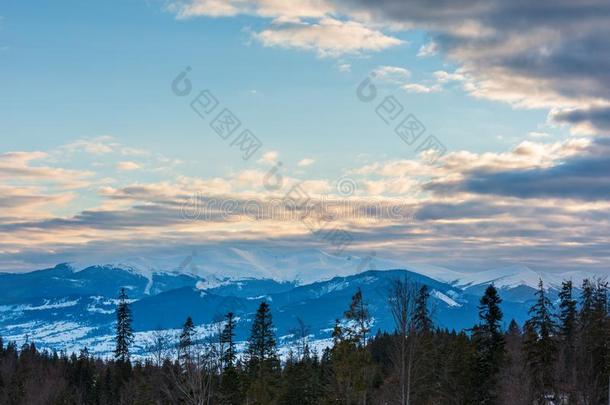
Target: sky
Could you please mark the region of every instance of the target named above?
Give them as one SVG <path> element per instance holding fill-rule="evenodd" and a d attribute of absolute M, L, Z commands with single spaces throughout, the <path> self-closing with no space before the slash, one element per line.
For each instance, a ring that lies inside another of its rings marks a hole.
<path fill-rule="evenodd" d="M 607 270 L 609 261 L 610 165 L 610 4 L 604 0 L 516 2 L 468 0 L 431 2 L 423 0 L 182 0 L 74 1 L 27 3 L 9 0 L 0 5 L 0 271 L 28 271 L 66 262 L 112 262 L 135 257 L 185 256 L 198 249 L 233 246 L 288 252 L 311 248 L 342 257 L 371 255 L 472 271 L 518 263 L 543 271 Z"/>

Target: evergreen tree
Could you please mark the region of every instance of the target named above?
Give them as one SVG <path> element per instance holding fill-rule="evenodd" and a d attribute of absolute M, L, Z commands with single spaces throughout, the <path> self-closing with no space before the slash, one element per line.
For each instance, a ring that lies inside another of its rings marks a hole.
<path fill-rule="evenodd" d="M 179 339 L 178 345 L 179 357 L 185 366 L 192 361 L 192 348 L 194 343 L 195 333 L 195 327 L 191 316 L 188 316 L 183 326 Z"/>
<path fill-rule="evenodd" d="M 117 322 L 116 327 L 116 335 L 115 339 L 116 345 L 114 354 L 116 359 L 123 363 L 129 360 L 129 347 L 133 341 L 133 332 L 131 324 L 132 323 L 131 312 L 128 302 L 128 297 L 124 288 L 122 288 L 118 297 L 119 301 L 116 311 Z"/>
<path fill-rule="evenodd" d="M 322 391 L 319 368 L 317 361 L 306 354 L 300 360 L 291 354 L 287 361 L 282 374 L 282 387 L 278 402 L 279 404 L 294 405 L 292 404 L 312 405 L 316 405 L 320 403 Z"/>
<path fill-rule="evenodd" d="M 524 373 L 524 362 L 523 335 L 521 329 L 515 320 L 512 318 L 505 336 L 505 348 L 506 352 L 500 379 L 501 383 L 501 393 L 499 403 L 509 405 L 530 405 L 534 402 L 530 399 L 530 386 L 528 378 L 528 373 Z M 479 381 L 474 380 L 472 384 L 475 388 Z"/>
<path fill-rule="evenodd" d="M 505 351 L 504 345 L 505 345 L 504 337 L 501 331 L 501 326 L 503 314 L 500 308 L 501 299 L 495 287 L 491 285 L 487 287 L 483 297 L 481 298 L 479 308 L 479 316 L 480 322 L 473 330 L 473 339 L 476 351 L 476 375 L 479 382 L 477 393 L 477 404 L 493 404 L 497 402 L 498 386 L 498 375 L 500 371 L 504 357 Z"/>
<path fill-rule="evenodd" d="M 277 351 L 271 312 L 267 303 L 263 301 L 259 307 L 252 325 L 251 335 L 249 339 L 246 352 L 248 360 L 248 366 L 250 381 L 248 392 L 248 400 L 258 404 L 263 404 L 272 403 L 275 399 L 277 392 L 279 365 L 279 360 L 277 356 Z"/>
<path fill-rule="evenodd" d="M 224 353 L 222 353 L 222 359 L 223 367 L 233 367 L 235 362 L 236 354 L 235 344 L 234 340 L 236 323 L 233 312 L 228 312 L 225 317 L 225 324 L 222 331 L 221 336 L 221 343 L 224 349 Z"/>
<path fill-rule="evenodd" d="M 259 365 L 267 360 L 276 358 L 276 344 L 271 312 L 268 304 L 263 301 L 259 307 L 252 325 L 251 334 L 247 348 L 247 353 L 249 361 Z"/>
<path fill-rule="evenodd" d="M 577 302 L 573 297 L 573 288 L 572 281 L 564 281 L 560 292 L 559 293 L 560 302 L 559 306 L 560 312 L 559 318 L 560 322 L 560 330 L 562 339 L 567 343 L 573 346 L 576 335 L 577 306 Z"/>
<path fill-rule="evenodd" d="M 574 374 L 576 356 L 577 322 L 577 302 L 573 297 L 573 286 L 572 281 L 568 280 L 563 282 L 559 295 L 560 302 L 559 307 L 560 311 L 559 318 L 560 323 L 559 328 L 561 340 L 560 348 L 561 356 L 560 375 L 562 391 L 566 393 L 572 402 L 575 402 L 574 394 L 575 372 Z"/>
<path fill-rule="evenodd" d="M 581 339 L 579 351 L 580 363 L 580 372 L 577 378 L 579 382 L 579 390 L 590 403 L 603 403 L 608 402 L 608 383 L 610 379 L 610 319 L 608 315 L 608 283 L 600 280 L 596 282 L 585 280 L 583 284 L 581 310 L 579 316 Z"/>
<path fill-rule="evenodd" d="M 553 373 L 557 354 L 556 335 L 558 329 L 553 312 L 553 306 L 546 294 L 542 280 L 540 280 L 538 289 L 535 294 L 537 298 L 536 302 L 529 311 L 530 317 L 525 325 L 526 335 L 524 348 L 526 352 L 526 360 L 530 372 L 532 388 L 532 393 L 535 400 L 545 404 L 549 397 L 555 396 L 555 383 Z"/>
<path fill-rule="evenodd" d="M 414 319 L 413 319 L 415 330 L 418 334 L 425 334 L 429 332 L 432 328 L 432 322 L 428 307 L 428 302 L 430 294 L 426 285 L 422 285 L 419 289 L 416 297 L 415 302 Z"/>

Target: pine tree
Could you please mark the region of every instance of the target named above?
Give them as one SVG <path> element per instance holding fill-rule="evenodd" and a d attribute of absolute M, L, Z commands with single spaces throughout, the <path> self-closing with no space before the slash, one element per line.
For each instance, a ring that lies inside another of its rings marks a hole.
<path fill-rule="evenodd" d="M 581 393 L 592 403 L 607 403 L 608 383 L 610 379 L 610 320 L 608 312 L 608 283 L 600 280 L 593 282 L 585 280 L 583 285 L 581 310 L 579 316 L 581 338 L 580 347 L 580 363 L 578 379 Z"/>
<path fill-rule="evenodd" d="M 575 368 L 575 356 L 577 333 L 577 302 L 573 297 L 573 286 L 572 281 L 568 280 L 563 282 L 559 295 L 560 302 L 559 307 L 560 311 L 559 318 L 560 323 L 559 328 L 561 340 L 560 348 L 561 354 L 560 377 L 561 379 L 562 391 L 566 392 L 571 401 L 575 401 L 573 392 L 574 388 L 575 376 L 574 372 Z"/>
<path fill-rule="evenodd" d="M 192 347 L 194 343 L 195 333 L 195 327 L 191 316 L 188 316 L 183 326 L 179 339 L 178 345 L 179 357 L 185 366 L 192 361 Z"/>
<path fill-rule="evenodd" d="M 272 321 L 272 317 L 269 306 L 266 302 L 262 302 L 259 307 L 252 325 L 251 335 L 248 342 L 247 353 L 249 360 L 257 364 L 264 362 L 269 359 L 276 358 L 276 343 L 274 333 L 274 329 Z"/>
<path fill-rule="evenodd" d="M 297 404 L 302 405 L 315 405 L 320 404 L 322 391 L 319 366 L 317 360 L 305 355 L 303 358 L 299 359 L 294 356 L 290 356 L 287 361 L 282 374 L 282 388 L 278 403 L 289 405 Z"/>
<path fill-rule="evenodd" d="M 536 302 L 531 308 L 529 312 L 530 318 L 525 325 L 526 335 L 524 348 L 526 352 L 526 360 L 530 371 L 532 387 L 532 392 L 536 401 L 544 403 L 548 397 L 555 394 L 555 384 L 553 372 L 557 354 L 556 335 L 558 329 L 553 312 L 553 306 L 546 294 L 542 280 L 540 280 L 538 289 L 536 293 L 537 298 Z"/>
<path fill-rule="evenodd" d="M 559 295 L 560 301 L 559 307 L 560 309 L 559 321 L 560 319 L 560 331 L 563 340 L 571 345 L 574 344 L 576 329 L 577 303 L 573 296 L 573 288 L 572 281 L 564 281 Z"/>
<path fill-rule="evenodd" d="M 238 405 L 243 403 L 243 393 L 240 375 L 240 369 L 235 365 L 236 357 L 236 351 L 234 339 L 236 323 L 233 312 L 230 312 L 225 315 L 225 323 L 220 338 L 223 352 L 221 358 L 223 366 L 219 390 L 219 403 L 230 405 Z"/>
<path fill-rule="evenodd" d="M 334 403 L 339 400 L 343 403 L 352 404 L 355 400 L 365 404 L 368 393 L 369 381 L 371 376 L 368 372 L 370 365 L 370 354 L 365 346 L 366 336 L 370 328 L 370 318 L 367 306 L 364 302 L 361 289 L 357 289 L 351 300 L 350 306 L 344 313 L 345 322 L 346 326 L 342 327 L 337 319 L 332 335 L 334 344 L 332 348 L 326 355 L 328 359 L 329 367 L 330 381 L 327 381 L 329 388 L 327 393 L 329 402 Z"/>
<path fill-rule="evenodd" d="M 491 404 L 496 403 L 498 387 L 498 376 L 504 359 L 505 349 L 505 343 L 501 328 L 502 319 L 503 315 L 500 306 L 501 300 L 495 287 L 491 285 L 487 287 L 483 297 L 481 298 L 479 308 L 479 316 L 480 322 L 473 330 L 473 341 L 475 345 L 476 353 L 476 375 L 479 383 L 477 393 L 477 403 L 482 404 Z"/>
<path fill-rule="evenodd" d="M 116 311 L 117 320 L 116 329 L 116 336 L 115 338 L 116 346 L 114 355 L 117 360 L 121 362 L 126 362 L 129 358 L 129 347 L 133 341 L 133 332 L 131 324 L 132 323 L 131 312 L 128 302 L 128 297 L 124 288 L 122 288 L 118 297 L 119 301 Z"/>
<path fill-rule="evenodd" d="M 234 340 L 236 323 L 233 312 L 228 312 L 225 317 L 225 324 L 222 331 L 221 336 L 221 343 L 224 348 L 224 352 L 222 355 L 222 359 L 223 367 L 233 367 L 235 361 L 236 355 L 235 344 Z"/>
<path fill-rule="evenodd" d="M 506 353 L 503 365 L 500 379 L 501 383 L 501 404 L 532 404 L 530 398 L 530 386 L 528 378 L 528 373 L 524 373 L 524 362 L 523 335 L 521 329 L 515 320 L 512 318 L 505 336 L 505 347 Z M 472 384 L 476 387 L 479 382 L 475 380 Z"/>
<path fill-rule="evenodd" d="M 255 403 L 265 404 L 273 402 L 277 392 L 279 365 L 279 360 L 277 356 L 277 351 L 271 312 L 267 303 L 263 301 L 259 307 L 252 325 L 251 335 L 249 339 L 246 352 L 248 360 L 248 368 L 250 376 L 250 385 L 248 391 L 248 396 Z"/>
<path fill-rule="evenodd" d="M 415 300 L 414 323 L 415 331 L 419 334 L 425 334 L 429 332 L 432 328 L 432 322 L 428 308 L 428 302 L 430 294 L 426 285 L 422 285 L 419 289 Z"/>

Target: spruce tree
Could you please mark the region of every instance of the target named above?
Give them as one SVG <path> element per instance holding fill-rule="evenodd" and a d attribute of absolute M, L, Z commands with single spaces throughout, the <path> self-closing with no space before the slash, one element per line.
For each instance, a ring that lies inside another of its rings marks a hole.
<path fill-rule="evenodd" d="M 608 313 L 608 283 L 600 280 L 596 282 L 585 280 L 583 285 L 581 310 L 579 316 L 581 331 L 580 356 L 580 372 L 578 378 L 580 385 L 580 390 L 588 401 L 592 403 L 608 403 L 608 384 L 610 380 L 610 319 Z"/>
<path fill-rule="evenodd" d="M 577 303 L 573 296 L 573 286 L 572 281 L 564 281 L 560 292 L 559 293 L 560 304 L 559 305 L 560 313 L 559 317 L 560 323 L 560 330 L 562 339 L 571 346 L 574 342 L 576 331 L 577 309 Z"/>
<path fill-rule="evenodd" d="M 194 343 L 195 333 L 195 327 L 191 316 L 188 316 L 183 326 L 179 339 L 178 345 L 179 357 L 182 362 L 185 365 L 191 362 L 192 358 L 192 347 Z"/>
<path fill-rule="evenodd" d="M 252 326 L 250 338 L 248 342 L 247 351 L 248 358 L 250 362 L 258 365 L 270 359 L 275 359 L 277 355 L 276 352 L 276 344 L 271 312 L 268 304 L 263 301 L 260 305 L 256 313 Z"/>
<path fill-rule="evenodd" d="M 133 341 L 133 336 L 131 312 L 128 302 L 128 297 L 123 287 L 120 291 L 118 299 L 119 300 L 116 311 L 117 322 L 116 327 L 116 334 L 115 341 L 116 345 L 114 354 L 116 359 L 121 362 L 126 362 L 129 358 L 129 347 Z"/>
<path fill-rule="evenodd" d="M 233 367 L 236 356 L 235 344 L 234 340 L 236 323 L 233 312 L 228 312 L 225 317 L 225 324 L 222 331 L 220 339 L 222 344 L 224 348 L 224 353 L 222 353 L 222 359 L 223 367 Z"/>
<path fill-rule="evenodd" d="M 327 395 L 329 396 L 328 400 L 334 404 L 339 398 L 345 403 L 366 402 L 371 375 L 368 371 L 371 361 L 369 352 L 365 346 L 366 336 L 370 329 L 370 317 L 367 306 L 363 299 L 362 291 L 358 288 L 352 297 L 349 308 L 344 313 L 345 326 L 342 327 L 340 321 L 336 320 L 332 335 L 334 344 L 329 353 L 329 369 L 331 377 L 328 383 L 329 389 Z"/>
<path fill-rule="evenodd" d="M 562 391 L 566 392 L 569 398 L 573 401 L 576 399 L 573 397 L 574 383 L 575 357 L 577 333 L 577 302 L 573 297 L 573 285 L 571 280 L 562 282 L 562 287 L 559 293 L 560 302 L 559 307 L 560 311 L 559 318 L 560 323 L 559 328 L 561 340 L 560 346 L 561 356 L 560 374 Z"/>
<path fill-rule="evenodd" d="M 273 402 L 277 393 L 277 388 L 279 381 L 279 360 L 277 356 L 277 351 L 271 312 L 268 304 L 263 301 L 260 305 L 256 313 L 252 326 L 251 335 L 249 339 L 246 352 L 248 360 L 248 368 L 250 380 L 248 392 L 248 401 L 264 404 Z"/>
<path fill-rule="evenodd" d="M 488 286 L 478 308 L 480 322 L 473 330 L 473 341 L 475 345 L 476 355 L 476 376 L 479 383 L 477 393 L 477 403 L 482 404 L 491 404 L 496 403 L 498 394 L 498 376 L 504 359 L 505 349 L 505 344 L 504 337 L 501 330 L 501 325 L 503 316 L 500 306 L 501 300 L 496 289 L 493 285 Z"/>
<path fill-rule="evenodd" d="M 236 350 L 234 341 L 236 324 L 234 313 L 230 312 L 225 315 L 225 323 L 220 338 L 223 352 L 221 358 L 223 367 L 218 395 L 220 404 L 235 405 L 243 404 L 243 393 L 240 375 L 240 370 L 236 365 Z"/>
<path fill-rule="evenodd" d="M 553 374 L 556 358 L 557 350 L 556 337 L 558 329 L 553 312 L 553 306 L 546 294 L 542 280 L 540 280 L 538 289 L 536 292 L 537 301 L 529 310 L 530 318 L 525 325 L 525 343 L 524 348 L 526 352 L 526 360 L 530 372 L 532 387 L 532 392 L 536 401 L 543 402 L 555 394 L 555 383 Z"/>
<path fill-rule="evenodd" d="M 415 301 L 415 306 L 413 322 L 414 322 L 415 331 L 419 334 L 425 334 L 429 332 L 432 328 L 432 322 L 428 308 L 428 302 L 430 294 L 426 285 L 422 285 L 419 289 Z"/>

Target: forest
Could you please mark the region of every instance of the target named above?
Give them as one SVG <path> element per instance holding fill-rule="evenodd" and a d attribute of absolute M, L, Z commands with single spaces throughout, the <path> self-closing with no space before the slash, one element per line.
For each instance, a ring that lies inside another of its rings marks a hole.
<path fill-rule="evenodd" d="M 577 290 L 570 281 L 563 281 L 558 299 L 551 299 L 541 281 L 533 299 L 528 320 L 522 325 L 503 318 L 500 293 L 492 284 L 487 288 L 479 303 L 479 321 L 468 330 L 452 331 L 435 326 L 430 308 L 428 287 L 397 278 L 386 294 L 395 325 L 394 331 L 374 331 L 366 297 L 359 289 L 355 291 L 341 319 L 337 319 L 332 334 L 332 344 L 320 353 L 310 346 L 308 326 L 298 319 L 294 332 L 295 344 L 286 355 L 280 356 L 274 333 L 272 309 L 268 302 L 261 302 L 252 322 L 251 334 L 245 345 L 235 341 L 236 315 L 228 312 L 214 336 L 199 337 L 191 318 L 186 319 L 179 337 L 160 330 L 155 334 L 146 358 L 131 359 L 130 348 L 133 341 L 132 317 L 126 292 L 120 291 L 116 312 L 115 358 L 94 358 L 85 347 L 77 354 L 36 349 L 35 341 L 18 347 L 14 342 L 0 342 L 0 404 L 381 404 L 421 405 L 426 404 L 575 404 L 592 405 L 607 404 L 610 378 L 610 322 L 607 281 L 586 279 Z"/>

